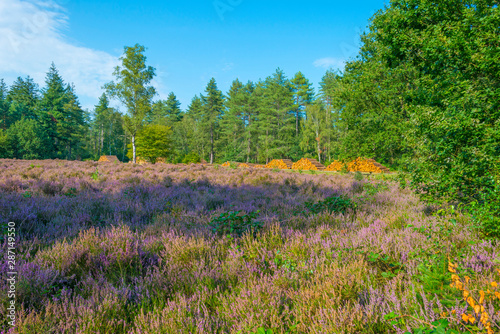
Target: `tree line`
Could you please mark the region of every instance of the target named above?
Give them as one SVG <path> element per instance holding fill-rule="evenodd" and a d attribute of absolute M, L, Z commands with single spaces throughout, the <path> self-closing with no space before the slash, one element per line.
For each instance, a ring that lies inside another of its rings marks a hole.
<path fill-rule="evenodd" d="M 290 80 L 280 68 L 264 80 L 243 83 L 236 78 L 226 94 L 219 90 L 214 77 L 209 81 L 203 94 L 195 95 L 184 112 L 174 92 L 170 93 L 166 100 L 153 100 L 157 93 L 150 83 L 155 75 L 155 69 L 146 65 L 145 48 L 139 44 L 132 47 L 125 47 L 120 66 L 115 69 L 116 80 L 105 85 L 98 103 L 91 112 L 82 109 L 71 85 L 65 84 L 53 63 L 47 75 L 46 86 L 42 89 L 30 78 L 20 78 L 9 88 L 1 81 L 0 100 L 2 148 L 0 155 L 7 158 L 32 159 L 61 158 L 66 159 L 95 159 L 104 154 L 116 155 L 122 160 L 133 159 L 136 137 L 154 125 L 169 127 L 169 132 L 164 144 L 169 145 L 169 151 L 166 157 L 169 162 L 180 162 L 187 156 L 195 156 L 211 162 L 238 161 L 263 163 L 275 158 L 289 158 L 297 160 L 305 156 L 315 157 L 321 161 L 330 160 L 337 154 L 335 145 L 336 131 L 331 114 L 331 107 L 326 104 L 326 93 L 322 90 L 316 96 L 311 83 L 300 71 Z M 125 108 L 125 114 L 111 107 L 111 99 L 117 99 Z M 326 88 L 331 77 L 326 76 L 320 86 Z"/>

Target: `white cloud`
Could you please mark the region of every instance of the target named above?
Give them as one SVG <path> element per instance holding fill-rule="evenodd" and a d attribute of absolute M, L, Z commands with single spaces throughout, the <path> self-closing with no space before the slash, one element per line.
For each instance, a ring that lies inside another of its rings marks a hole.
<path fill-rule="evenodd" d="M 92 108 L 97 99 L 102 93 L 101 85 L 112 80 L 113 68 L 119 64 L 118 57 L 105 52 L 75 45 L 67 41 L 61 30 L 68 25 L 68 19 L 63 8 L 53 1 L 29 0 L 1 0 L 0 5 L 0 78 L 4 78 L 9 85 L 18 76 L 30 76 L 43 87 L 46 73 L 50 66 L 51 62 L 54 62 L 65 82 L 74 83 L 77 92 L 84 108 Z"/>
<path fill-rule="evenodd" d="M 324 58 L 318 59 L 313 62 L 314 67 L 321 67 L 326 69 L 333 68 L 343 69 L 345 62 L 344 60 L 330 57 L 328 57 Z"/>

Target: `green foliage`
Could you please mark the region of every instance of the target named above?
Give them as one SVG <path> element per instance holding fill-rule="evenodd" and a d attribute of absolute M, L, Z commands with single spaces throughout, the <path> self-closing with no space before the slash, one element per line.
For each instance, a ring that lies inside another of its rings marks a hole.
<path fill-rule="evenodd" d="M 374 17 L 371 29 L 378 44 L 382 61 L 393 71 L 402 71 L 414 74 L 411 88 L 402 94 L 401 108 L 408 114 L 410 121 L 406 136 L 406 145 L 414 151 L 407 159 L 407 167 L 412 179 L 412 187 L 429 199 L 468 202 L 478 199 L 479 194 L 493 188 L 490 176 L 495 174 L 495 167 L 500 157 L 498 141 L 500 134 L 500 112 L 498 106 L 500 99 L 500 87 L 497 79 L 500 72 L 496 47 L 489 42 L 493 36 L 498 36 L 499 30 L 500 9 L 491 1 L 474 0 L 469 2 L 454 0 L 436 6 L 430 2 L 418 2 L 406 0 L 394 2 L 385 10 Z"/>
<path fill-rule="evenodd" d="M 357 181 L 362 181 L 364 178 L 362 173 L 358 171 L 357 171 L 354 176 L 354 179 Z"/>
<path fill-rule="evenodd" d="M 44 128 L 35 120 L 22 118 L 22 119 L 13 124 L 7 131 L 7 138 L 4 140 L 12 152 L 14 157 L 22 159 L 43 159 L 52 155 L 52 153 L 48 151 L 51 147 L 51 140 L 46 133 Z"/>
<path fill-rule="evenodd" d="M 479 199 L 471 203 L 469 210 L 472 214 L 473 220 L 480 228 L 486 237 L 496 238 L 500 238 L 500 183 L 497 181 L 493 189 L 488 189 L 479 196 Z"/>
<path fill-rule="evenodd" d="M 92 174 L 91 177 L 94 181 L 98 181 L 100 179 L 100 175 L 101 175 L 99 172 L 97 166 L 95 170 Z"/>
<path fill-rule="evenodd" d="M 380 192 L 387 191 L 389 188 L 387 183 L 385 182 L 380 182 L 374 185 L 374 184 L 367 182 L 365 183 L 363 183 L 363 191 L 364 189 L 366 195 L 370 196 L 374 196 L 376 194 Z"/>
<path fill-rule="evenodd" d="M 192 152 L 188 154 L 182 159 L 182 163 L 188 164 L 191 163 L 198 163 L 202 160 L 201 159 L 198 154 L 194 153 L 196 152 Z"/>
<path fill-rule="evenodd" d="M 217 217 L 213 217 L 210 222 L 209 226 L 214 233 L 218 235 L 226 235 L 239 237 L 243 235 L 245 232 L 250 231 L 254 233 L 254 234 L 263 227 L 262 222 L 257 221 L 253 220 L 256 219 L 259 211 L 246 214 L 244 214 L 240 211 L 230 211 L 221 214 Z"/>
<path fill-rule="evenodd" d="M 280 253 L 280 251 L 278 250 L 273 261 L 276 265 L 279 268 L 283 268 L 291 272 L 292 272 L 296 271 L 297 265 L 295 261 Z"/>
<path fill-rule="evenodd" d="M 224 96 L 220 90 L 218 89 L 217 84 L 214 78 L 212 78 L 207 85 L 205 91 L 207 96 L 202 96 L 203 106 L 203 112 L 202 120 L 203 128 L 208 131 L 209 135 L 210 145 L 209 149 L 210 157 L 210 164 L 214 163 L 215 159 L 215 138 L 218 132 L 217 128 L 218 128 L 223 111 L 224 100 Z"/>
<path fill-rule="evenodd" d="M 336 214 L 340 213 L 345 214 L 349 209 L 355 211 L 357 207 L 356 203 L 346 196 L 342 195 L 340 196 L 334 196 L 328 197 L 324 200 L 316 203 L 306 202 L 305 203 L 306 210 L 302 211 L 302 213 L 309 214 L 317 214 L 323 212 L 327 212 L 331 214 L 335 213 Z"/>
<path fill-rule="evenodd" d="M 151 112 L 152 99 L 156 93 L 155 88 L 149 84 L 155 75 L 155 69 L 150 66 L 146 66 L 145 47 L 137 44 L 134 47 L 124 47 L 124 54 L 121 58 L 122 66 L 117 66 L 113 74 L 116 78 L 117 82 L 113 82 L 107 83 L 104 87 L 109 96 L 117 99 L 127 107 L 127 114 L 123 119 L 125 129 L 129 132 L 132 137 L 133 159 L 136 163 L 135 141 L 135 137 L 142 127 L 145 116 Z"/>
<path fill-rule="evenodd" d="M 161 125 L 149 125 L 144 127 L 137 133 L 136 144 L 136 152 L 139 157 L 146 159 L 152 163 L 156 163 L 158 158 L 171 156 L 172 151 L 171 136 L 172 132 L 170 127 Z M 133 158 L 132 154 L 129 150 L 128 157 Z"/>
<path fill-rule="evenodd" d="M 389 321 L 392 326 L 398 326 L 405 327 L 405 318 L 412 318 L 418 320 L 423 324 L 418 328 L 414 329 L 410 332 L 405 332 L 405 334 L 458 334 L 461 333 L 453 329 L 448 329 L 449 325 L 449 321 L 445 319 L 440 319 L 435 321 L 431 323 L 427 323 L 408 315 L 398 315 L 393 312 L 389 312 L 391 313 L 384 315 L 384 319 Z"/>

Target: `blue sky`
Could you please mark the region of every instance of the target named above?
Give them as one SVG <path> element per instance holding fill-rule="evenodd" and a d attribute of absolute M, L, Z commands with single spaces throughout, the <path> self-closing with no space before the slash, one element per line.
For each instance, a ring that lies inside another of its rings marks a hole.
<path fill-rule="evenodd" d="M 328 68 L 341 68 L 344 61 L 355 56 L 359 47 L 359 34 L 366 29 L 370 17 L 388 1 L 379 0 L 361 1 L 274 1 L 248 0 L 167 1 L 45 0 L 0 0 L 0 76 L 9 84 L 18 76 L 30 75 L 41 85 L 51 61 L 55 63 L 65 80 L 74 83 L 83 107 L 91 109 L 102 92 L 101 85 L 112 79 L 112 69 L 116 65 L 125 45 L 130 46 L 138 43 L 147 47 L 148 64 L 156 67 L 157 73 L 154 83 L 159 93 L 158 98 L 165 98 L 171 90 L 177 95 L 184 110 L 194 95 L 202 92 L 211 77 L 215 77 L 220 88 L 226 93 L 233 79 L 257 81 L 271 75 L 279 66 L 289 78 L 301 70 L 316 86 Z"/>

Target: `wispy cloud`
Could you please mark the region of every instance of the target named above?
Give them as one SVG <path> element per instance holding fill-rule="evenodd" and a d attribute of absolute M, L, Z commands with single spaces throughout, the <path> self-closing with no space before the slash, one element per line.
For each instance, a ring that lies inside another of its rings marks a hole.
<path fill-rule="evenodd" d="M 84 47 L 75 45 L 67 41 L 62 31 L 68 25 L 68 19 L 63 8 L 53 1 L 27 0 L 9 0 L 0 2 L 0 64 L 0 77 L 10 83 L 18 76 L 30 76 L 42 86 L 51 62 L 55 63 L 63 78 L 67 82 L 75 84 L 76 91 L 81 98 L 83 106 L 91 108 L 90 102 L 98 98 L 102 93 L 101 86 L 112 79 L 113 68 L 119 64 L 118 56 Z"/>
<path fill-rule="evenodd" d="M 314 67 L 321 67 L 326 69 L 333 68 L 339 69 L 343 68 L 345 64 L 345 60 L 329 57 L 324 58 L 318 59 L 313 62 Z"/>

